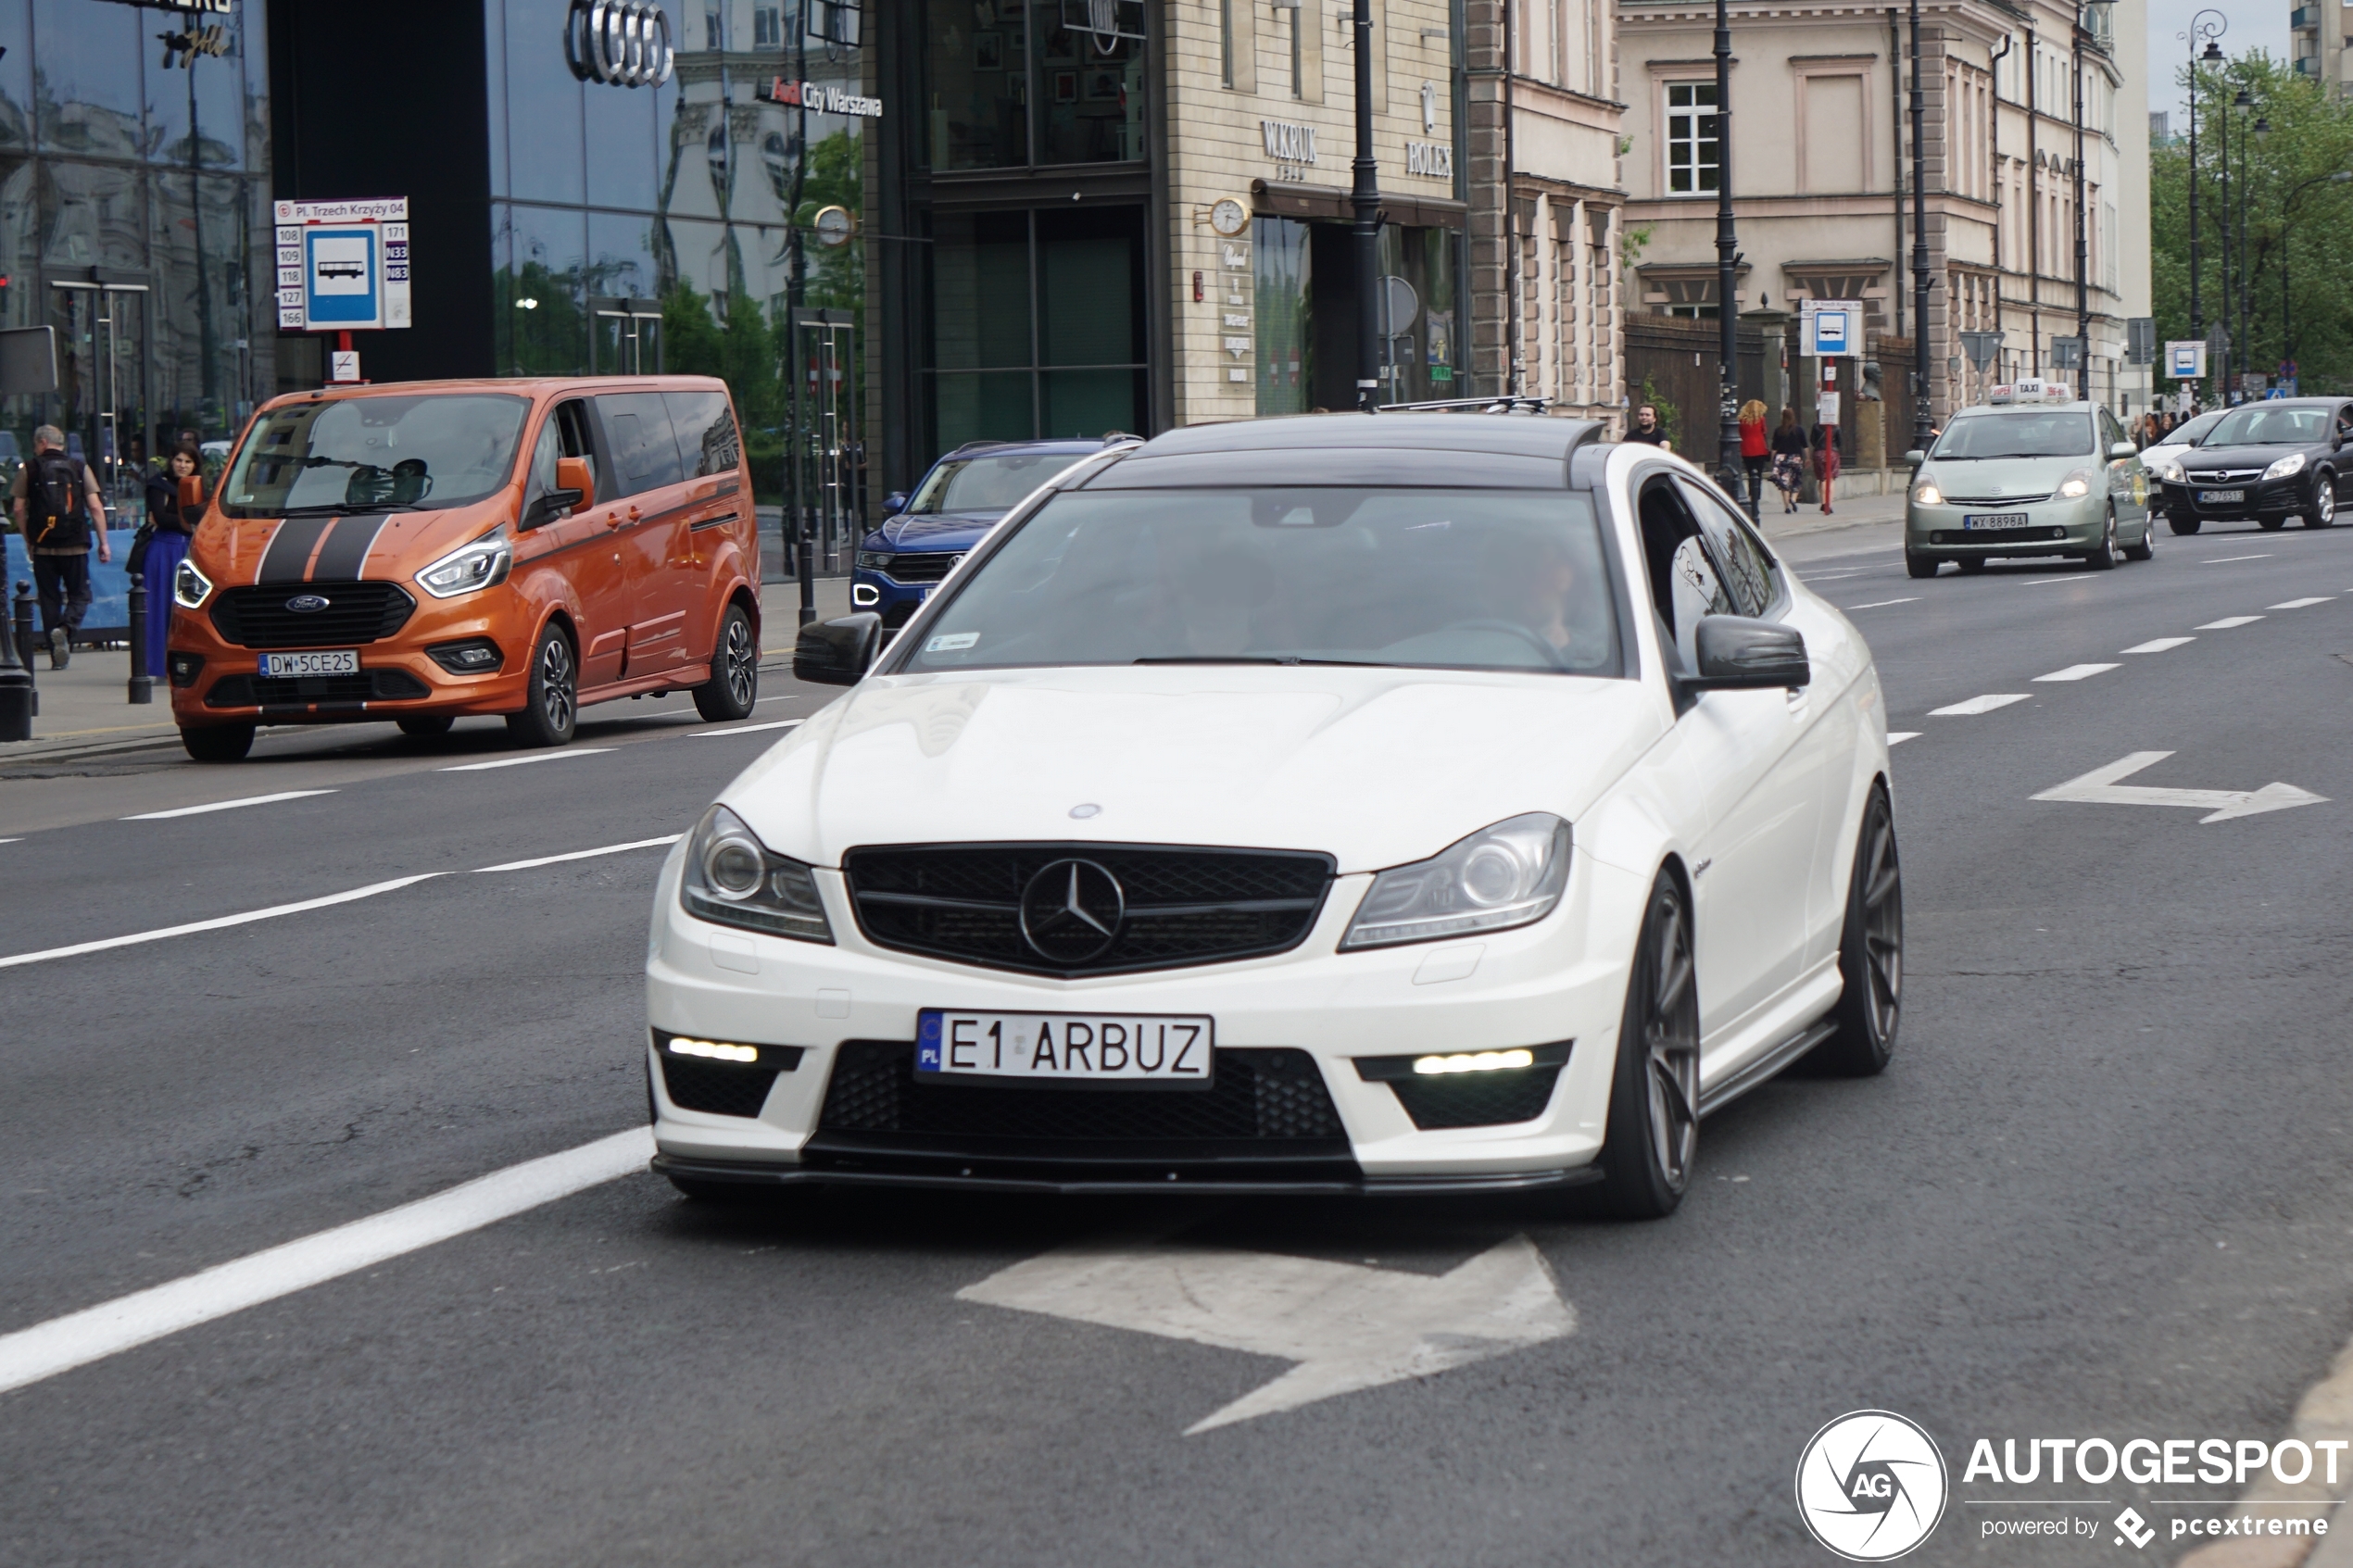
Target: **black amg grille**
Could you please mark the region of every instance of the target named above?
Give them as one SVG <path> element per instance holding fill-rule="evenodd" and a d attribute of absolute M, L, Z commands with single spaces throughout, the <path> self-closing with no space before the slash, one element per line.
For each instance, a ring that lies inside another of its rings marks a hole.
<path fill-rule="evenodd" d="M 777 1073 L 770 1069 L 691 1061 L 666 1055 L 661 1060 L 665 1089 L 671 1101 L 682 1110 L 749 1118 L 759 1116 Z"/>
<path fill-rule="evenodd" d="M 876 945 L 990 967 L 1059 975 L 1104 973 L 1184 966 L 1279 952 L 1297 945 L 1311 929 L 1333 872 L 1333 859 L 1317 853 L 1074 844 L 861 847 L 845 857 L 845 869 L 862 930 Z M 1026 888 L 1048 866 L 1072 859 L 1097 865 L 1117 881 L 1125 910 L 1101 951 L 1074 960 L 1066 945 L 1050 958 L 1025 938 L 1021 906 Z"/>
<path fill-rule="evenodd" d="M 209 612 L 216 629 L 224 641 L 253 648 L 331 647 L 363 644 L 394 635 L 415 609 L 415 600 L 396 584 L 384 582 L 337 582 L 237 587 L 224 590 Z M 305 614 L 287 609 L 288 602 L 305 595 L 327 599 L 324 608 Z"/>
<path fill-rule="evenodd" d="M 1561 1066 L 1557 1064 L 1515 1070 L 1392 1080 L 1391 1088 L 1417 1128 L 1426 1130 L 1498 1124 L 1532 1121 L 1541 1116 L 1548 1106 Z"/>
<path fill-rule="evenodd" d="M 896 555 L 888 566 L 877 569 L 885 575 L 900 583 L 922 583 L 941 582 L 955 563 L 962 558 L 962 552 L 937 551 Z"/>
<path fill-rule="evenodd" d="M 215 682 L 205 696 L 206 706 L 214 708 L 339 705 L 412 699 L 430 696 L 430 687 L 409 672 L 396 668 L 330 676 L 269 677 L 243 674 L 227 675 Z"/>
<path fill-rule="evenodd" d="M 848 1146 L 1009 1156 L 1176 1160 L 1347 1155 L 1348 1141 L 1319 1070 L 1306 1051 L 1284 1048 L 1218 1049 L 1214 1085 L 1206 1089 L 1106 1088 L 923 1083 L 913 1072 L 913 1045 L 908 1042 L 850 1041 L 838 1048 L 819 1122 L 820 1135 L 849 1135 Z"/>

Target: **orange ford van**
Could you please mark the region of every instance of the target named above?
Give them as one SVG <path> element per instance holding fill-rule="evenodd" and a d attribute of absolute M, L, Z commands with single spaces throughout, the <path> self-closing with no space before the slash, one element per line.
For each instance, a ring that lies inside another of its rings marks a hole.
<path fill-rule="evenodd" d="M 191 756 L 214 762 L 244 758 L 258 725 L 393 720 L 410 734 L 441 734 L 460 715 L 502 715 L 517 739 L 535 746 L 568 743 L 581 706 L 635 695 L 686 689 L 708 720 L 743 719 L 755 702 L 760 642 L 759 537 L 738 430 L 724 383 L 712 378 L 672 376 L 608 381 L 535 379 L 402 383 L 297 394 L 265 404 L 240 439 L 175 577 L 168 662 L 175 718 Z"/>

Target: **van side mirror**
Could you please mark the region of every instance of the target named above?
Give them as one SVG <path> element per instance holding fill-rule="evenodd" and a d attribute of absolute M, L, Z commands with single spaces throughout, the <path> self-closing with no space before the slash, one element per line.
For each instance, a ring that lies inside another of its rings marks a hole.
<path fill-rule="evenodd" d="M 882 514 L 886 517 L 894 516 L 904 510 L 908 501 L 908 497 L 905 492 L 891 492 L 882 503 Z"/>
<path fill-rule="evenodd" d="M 557 490 L 573 493 L 573 499 L 563 504 L 577 508 L 593 504 L 596 497 L 595 481 L 592 464 L 586 458 L 559 458 L 557 465 Z"/>
<path fill-rule="evenodd" d="M 2123 459 L 2138 456 L 2138 450 L 2131 442 L 2120 442 L 2111 445 L 2107 451 L 2110 459 Z"/>
<path fill-rule="evenodd" d="M 1717 615 L 1702 618 L 1696 626 L 1694 641 L 1699 674 L 1680 683 L 1688 690 L 1801 689 L 1810 684 L 1810 662 L 1801 633 L 1793 628 L 1775 622 L 1737 616 Z"/>
<path fill-rule="evenodd" d="M 880 616 L 873 612 L 861 612 L 830 621 L 810 624 L 799 629 L 794 650 L 793 673 L 796 680 L 815 684 L 852 686 L 862 680 L 875 659 L 882 643 Z"/>

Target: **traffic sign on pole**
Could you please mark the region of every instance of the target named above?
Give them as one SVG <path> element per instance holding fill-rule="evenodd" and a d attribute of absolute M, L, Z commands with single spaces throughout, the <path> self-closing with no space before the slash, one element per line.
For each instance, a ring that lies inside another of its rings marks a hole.
<path fill-rule="evenodd" d="M 406 197 L 376 200 L 323 202 L 279 201 L 274 204 L 278 316 L 281 331 L 405 329 L 411 325 L 408 209 Z"/>

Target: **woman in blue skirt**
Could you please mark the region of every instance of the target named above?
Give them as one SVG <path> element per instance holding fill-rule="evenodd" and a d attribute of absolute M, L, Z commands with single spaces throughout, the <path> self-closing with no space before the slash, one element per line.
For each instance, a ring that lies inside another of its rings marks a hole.
<path fill-rule="evenodd" d="M 168 676 L 167 646 L 173 599 L 173 578 L 186 553 L 196 515 L 193 509 L 183 514 L 179 496 L 180 481 L 201 473 L 200 457 L 195 447 L 183 445 L 171 453 L 162 472 L 150 475 L 146 483 L 146 507 L 152 532 L 142 568 L 146 592 L 146 653 L 149 675 L 160 679 Z"/>

